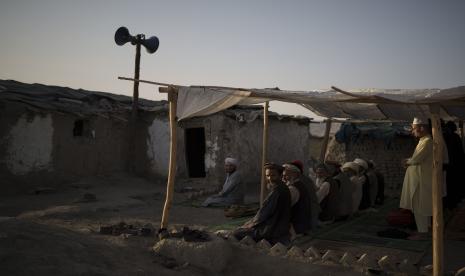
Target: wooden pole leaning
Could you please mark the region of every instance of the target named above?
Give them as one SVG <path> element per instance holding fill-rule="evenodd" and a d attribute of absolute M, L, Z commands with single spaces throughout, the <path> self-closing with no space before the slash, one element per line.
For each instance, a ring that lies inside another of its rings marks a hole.
<path fill-rule="evenodd" d="M 168 92 L 169 108 L 170 139 L 170 146 L 169 165 L 167 185 L 166 192 L 165 204 L 164 205 L 160 229 L 166 229 L 168 224 L 169 214 L 173 197 L 174 189 L 174 185 L 176 170 L 177 141 L 176 129 L 177 129 L 176 117 L 177 103 L 177 91 L 175 88 L 169 87 L 168 90 L 160 88 L 159 90 L 161 93 Z"/>
<path fill-rule="evenodd" d="M 326 125 L 325 132 L 322 145 L 321 148 L 320 155 L 320 159 L 319 157 L 320 162 L 324 162 L 325 160 L 327 148 L 329 140 L 329 136 L 331 127 L 332 121 L 329 117 L 326 121 Z"/>
<path fill-rule="evenodd" d="M 267 101 L 264 106 L 263 115 L 263 130 L 262 149 L 262 153 L 261 174 L 261 179 L 260 200 L 260 207 L 262 207 L 267 191 L 265 173 L 265 168 L 264 168 L 267 161 L 268 136 L 268 116 L 269 102 Z"/>
<path fill-rule="evenodd" d="M 443 261 L 444 263 L 443 254 L 443 230 L 444 232 L 443 223 L 443 208 L 442 204 L 443 186 L 443 156 L 444 144 L 439 113 L 439 105 L 430 105 L 430 109 L 432 125 L 433 145 L 433 156 L 432 189 L 432 218 L 433 258 L 433 275 L 436 276 L 443 275 Z"/>

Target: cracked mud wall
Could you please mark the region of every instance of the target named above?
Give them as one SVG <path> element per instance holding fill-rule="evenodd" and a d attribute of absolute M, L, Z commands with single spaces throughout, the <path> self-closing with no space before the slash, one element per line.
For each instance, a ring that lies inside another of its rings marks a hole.
<path fill-rule="evenodd" d="M 55 134 L 54 135 L 54 161 L 57 172 L 71 178 L 92 175 L 107 174 L 118 171 L 126 171 L 127 148 L 126 141 L 128 133 L 128 127 L 126 122 L 122 121 L 116 121 L 102 117 L 94 116 L 83 118 L 79 118 L 69 115 L 56 114 L 54 117 Z M 74 134 L 75 121 L 84 119 L 87 130 L 80 137 Z"/>
<path fill-rule="evenodd" d="M 246 123 L 241 123 L 227 117 L 225 127 L 231 131 L 226 132 L 224 144 L 224 151 L 229 154 L 237 157 L 240 161 L 240 165 L 244 178 L 248 183 L 249 187 L 259 186 L 261 175 L 262 139 L 263 131 L 263 120 L 257 119 L 252 122 Z M 269 124 L 267 161 L 279 164 L 296 160 L 300 160 L 305 164 L 309 157 L 309 143 L 310 145 L 308 124 L 304 124 L 300 122 L 292 120 L 279 120 L 275 117 L 269 117 Z"/>
<path fill-rule="evenodd" d="M 0 106 L 0 172 L 2 189 L 7 193 L 25 191 L 32 189 L 38 186 L 58 186 L 85 176 L 111 173 L 117 171 L 125 171 L 126 149 L 126 139 L 127 127 L 125 122 L 117 122 L 110 119 L 92 116 L 85 118 L 78 117 L 74 115 L 34 109 L 21 104 L 14 103 Z M 88 128 L 86 135 L 80 136 L 74 136 L 75 121 L 84 119 Z"/>

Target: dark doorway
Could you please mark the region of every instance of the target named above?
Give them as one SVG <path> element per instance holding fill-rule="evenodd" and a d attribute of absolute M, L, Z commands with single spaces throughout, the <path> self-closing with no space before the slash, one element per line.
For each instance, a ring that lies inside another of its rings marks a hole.
<path fill-rule="evenodd" d="M 205 133 L 204 128 L 186 128 L 185 131 L 185 138 L 186 158 L 189 177 L 206 177 L 205 166 Z"/>

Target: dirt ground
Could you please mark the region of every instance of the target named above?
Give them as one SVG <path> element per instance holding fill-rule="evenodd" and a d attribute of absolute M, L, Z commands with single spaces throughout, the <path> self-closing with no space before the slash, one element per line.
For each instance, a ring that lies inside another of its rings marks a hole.
<path fill-rule="evenodd" d="M 163 208 L 165 187 L 162 183 L 155 183 L 125 174 L 87 178 L 62 187 L 53 189 L 43 187 L 13 196 L 0 196 L 0 270 L 2 275 L 215 275 L 214 272 L 189 264 L 180 264 L 156 255 L 152 249 L 157 240 L 154 235 L 145 236 L 133 235 L 103 235 L 99 233 L 100 227 L 122 223 L 131 224 L 135 228 L 152 226 L 158 228 Z M 317 275 L 358 275 L 353 270 L 339 266 L 325 266 L 295 262 L 286 259 L 268 256 L 254 251 L 234 248 L 233 259 L 220 275 L 283 275 L 308 275 L 309 273 Z M 187 199 L 185 194 L 176 193 L 169 220 L 171 228 L 185 225 L 202 229 L 209 226 L 227 223 L 229 219 L 225 217 L 222 209 L 212 208 L 197 208 L 182 203 Z M 358 250 L 375 250 L 372 248 L 355 247 L 347 244 L 313 241 L 313 245 L 329 249 Z M 379 255 L 385 254 L 381 249 L 377 249 Z"/>

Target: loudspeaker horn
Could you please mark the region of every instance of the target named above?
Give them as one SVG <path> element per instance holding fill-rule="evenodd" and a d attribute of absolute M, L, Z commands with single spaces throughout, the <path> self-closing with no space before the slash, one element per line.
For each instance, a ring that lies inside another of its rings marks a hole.
<path fill-rule="evenodd" d="M 142 42 L 141 44 L 145 47 L 148 53 L 151 54 L 157 51 L 157 50 L 159 46 L 159 39 L 155 36 L 153 36 L 143 41 Z"/>
<path fill-rule="evenodd" d="M 117 45 L 121 46 L 130 41 L 131 41 L 132 37 L 126 27 L 121 27 L 116 31 L 114 39 Z"/>

